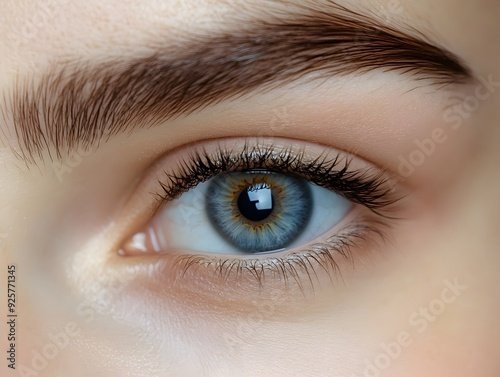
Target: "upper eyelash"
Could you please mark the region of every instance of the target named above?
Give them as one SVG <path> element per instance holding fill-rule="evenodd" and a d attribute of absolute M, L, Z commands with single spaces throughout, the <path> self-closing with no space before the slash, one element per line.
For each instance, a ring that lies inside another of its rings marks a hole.
<path fill-rule="evenodd" d="M 363 205 L 371 211 L 371 215 L 366 215 L 348 224 L 339 232 L 320 243 L 312 244 L 302 250 L 280 257 L 269 257 L 264 259 L 230 258 L 211 257 L 201 254 L 177 255 L 174 264 L 178 266 L 183 277 L 188 270 L 202 268 L 208 269 L 223 280 L 245 276 L 253 276 L 261 286 L 269 274 L 279 277 L 285 284 L 294 281 L 300 289 L 309 282 L 313 290 L 318 268 L 324 270 L 331 280 L 340 276 L 339 259 L 353 265 L 355 259 L 351 249 L 359 247 L 359 243 L 376 240 L 387 241 L 385 230 L 392 225 L 387 221 L 397 219 L 388 215 L 393 209 L 399 210 L 391 205 L 402 199 L 394 194 L 393 179 L 387 172 L 373 168 L 352 168 L 352 158 L 341 152 L 334 155 L 325 152 L 314 158 L 307 158 L 305 149 L 288 146 L 250 144 L 247 140 L 242 147 L 228 148 L 220 144 L 210 153 L 204 148 L 195 148 L 193 153 L 177 162 L 177 170 L 170 172 L 165 171 L 164 179 L 159 181 L 163 193 L 156 193 L 159 200 L 158 210 L 164 204 L 177 198 L 185 192 L 221 173 L 254 169 L 266 169 L 280 173 L 293 174 L 339 194 L 356 203 Z"/>
<path fill-rule="evenodd" d="M 163 193 L 157 194 L 161 204 L 175 199 L 188 190 L 218 174 L 237 170 L 264 169 L 281 173 L 293 174 L 339 194 L 356 203 L 361 204 L 379 214 L 380 209 L 390 206 L 402 198 L 392 195 L 392 187 L 388 187 L 391 180 L 384 172 L 373 173 L 370 168 L 350 170 L 351 158 L 344 157 L 339 153 L 334 158 L 323 154 L 306 162 L 304 149 L 294 153 L 291 147 L 259 146 L 249 147 L 246 143 L 239 153 L 219 146 L 214 154 L 210 154 L 204 149 L 197 151 L 179 164 L 181 170 L 177 173 L 171 173 L 165 172 L 166 181 L 159 181 Z"/>

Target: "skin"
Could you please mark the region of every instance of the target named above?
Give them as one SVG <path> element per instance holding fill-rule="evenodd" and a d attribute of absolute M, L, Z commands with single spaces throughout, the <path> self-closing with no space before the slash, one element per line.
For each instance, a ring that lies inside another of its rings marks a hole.
<path fill-rule="evenodd" d="M 425 376 L 498 376 L 500 369 L 498 349 L 500 305 L 499 257 L 500 179 L 498 172 L 500 132 L 500 85 L 474 111 L 466 112 L 455 131 L 442 117 L 450 98 L 438 91 L 415 87 L 415 82 L 395 79 L 396 73 L 371 72 L 368 76 L 332 78 L 319 85 L 303 78 L 297 85 L 229 100 L 130 136 L 120 135 L 80 157 L 60 181 L 50 163 L 27 167 L 14 157 L 10 148 L 0 148 L 0 181 L 1 285 L 7 282 L 7 265 L 17 265 L 17 371 L 11 370 L 3 359 L 1 375 L 46 376 Z M 331 285 L 327 276 L 320 276 L 321 284 L 301 292 L 293 283 L 285 290 L 275 278 L 260 287 L 250 279 L 229 285 L 212 279 L 209 272 L 189 272 L 180 285 L 164 264 L 117 257 L 112 249 L 152 216 L 143 209 L 151 203 L 146 184 L 141 195 L 134 192 L 139 177 L 173 148 L 209 138 L 258 136 L 261 130 L 267 137 L 295 139 L 348 152 L 373 165 L 387 168 L 397 175 L 401 160 L 417 149 L 415 141 L 432 138 L 436 129 L 444 129 L 432 153 L 396 188 L 412 193 L 399 212 L 407 219 L 387 232 L 392 242 L 376 248 L 368 241 L 355 250 L 354 268 L 344 260 Z M 99 61 L 106 54 L 135 54 L 152 33 L 167 33 L 172 44 L 184 30 L 212 33 L 237 14 L 245 2 L 216 0 L 196 1 L 67 1 L 21 45 L 10 36 L 43 8 L 44 1 L 3 2 L 0 29 L 0 87 L 11 91 L 16 75 L 43 69 L 52 57 L 66 55 Z M 432 38 L 462 58 L 478 77 L 500 79 L 499 19 L 500 3 L 485 0 L 472 2 L 463 0 L 400 1 L 402 11 L 388 16 L 431 32 Z M 290 117 L 284 126 L 268 129 L 276 110 L 285 107 Z M 352 1 L 356 10 L 377 12 L 386 2 Z M 3 146 L 11 142 L 12 124 L 0 124 Z M 266 1 L 256 1 L 250 6 L 256 14 L 271 7 Z M 474 95 L 477 82 L 459 90 L 462 95 Z M 45 349 L 53 358 L 34 361 Z"/>

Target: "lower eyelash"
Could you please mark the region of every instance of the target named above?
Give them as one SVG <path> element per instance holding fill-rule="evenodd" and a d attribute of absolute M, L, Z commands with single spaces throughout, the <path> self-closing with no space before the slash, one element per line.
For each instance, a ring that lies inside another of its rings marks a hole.
<path fill-rule="evenodd" d="M 353 266 L 357 256 L 354 249 L 361 248 L 364 243 L 371 242 L 378 246 L 387 240 L 385 229 L 391 225 L 385 220 L 374 219 L 369 216 L 359 220 L 354 220 L 348 224 L 339 232 L 330 237 L 324 242 L 312 244 L 306 249 L 280 257 L 272 257 L 261 259 L 226 258 L 212 257 L 205 255 L 181 255 L 176 257 L 173 268 L 181 268 L 180 276 L 184 277 L 188 271 L 204 268 L 213 273 L 213 276 L 223 283 L 234 282 L 249 277 L 253 277 L 261 288 L 267 279 L 271 276 L 280 280 L 289 288 L 291 280 L 303 292 L 306 284 L 313 288 L 319 280 L 317 272 L 318 267 L 327 273 L 331 282 L 336 278 L 342 278 L 341 262 L 345 262 Z"/>
<path fill-rule="evenodd" d="M 341 278 L 345 267 L 369 256 L 376 246 L 387 240 L 386 231 L 397 218 L 391 215 L 400 210 L 400 205 L 394 206 L 402 198 L 400 190 L 394 190 L 392 177 L 388 173 L 369 166 L 356 168 L 353 159 L 339 152 L 334 154 L 324 153 L 311 158 L 306 158 L 305 149 L 296 148 L 291 141 L 289 146 L 277 146 L 271 143 L 264 145 L 247 141 L 234 147 L 228 147 L 221 143 L 216 143 L 209 154 L 204 147 L 193 147 L 193 152 L 175 160 L 176 170 L 166 171 L 159 183 L 162 191 L 154 193 L 159 200 L 153 211 L 157 211 L 165 204 L 177 198 L 185 192 L 221 173 L 259 169 L 294 175 L 335 192 L 360 205 L 361 212 L 341 229 L 324 241 L 312 244 L 300 251 L 290 251 L 282 256 L 277 257 L 263 254 L 258 258 L 245 256 L 229 257 L 201 254 L 165 254 L 166 260 L 171 269 L 171 276 L 175 276 L 174 281 L 188 275 L 193 278 L 199 277 L 197 270 L 204 269 L 200 276 L 213 275 L 214 281 L 235 283 L 252 279 L 261 287 L 269 280 L 278 280 L 286 286 L 294 285 L 303 291 L 306 286 L 314 287 L 326 274 L 330 281 Z"/>

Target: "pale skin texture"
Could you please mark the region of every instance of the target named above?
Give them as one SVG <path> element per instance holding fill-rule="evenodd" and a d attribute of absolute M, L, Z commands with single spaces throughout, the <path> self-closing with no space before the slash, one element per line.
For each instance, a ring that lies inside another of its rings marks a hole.
<path fill-rule="evenodd" d="M 299 86 L 230 100 L 128 137 L 121 135 L 85 155 L 60 181 L 50 163 L 28 169 L 14 157 L 10 148 L 0 148 L 0 184 L 1 284 L 5 293 L 8 265 L 17 265 L 17 371 L 8 368 L 3 357 L 0 366 L 2 376 L 343 376 L 492 376 L 500 375 L 498 341 L 500 334 L 499 222 L 500 93 L 498 84 L 476 110 L 468 113 L 456 131 L 444 120 L 442 96 L 427 89 L 407 92 L 416 85 L 388 74 L 372 73 L 365 77 L 333 79 L 318 86 L 305 80 Z M 353 252 L 362 255 L 353 269 L 348 263 L 341 267 L 342 276 L 304 293 L 270 284 L 260 289 L 253 283 L 227 285 L 209 280 L 210 274 L 190 275 L 178 286 L 163 270 L 117 259 L 114 246 L 148 219 L 142 212 L 152 199 L 136 195 L 133 204 L 123 202 L 140 176 L 157 160 L 175 147 L 209 138 L 261 136 L 291 138 L 349 152 L 376 166 L 388 168 L 397 174 L 401 156 L 407 158 L 417 147 L 413 141 L 436 137 L 436 148 L 404 183 L 413 193 L 405 213 L 411 220 L 388 231 L 394 242 L 371 254 L 361 247 Z M 45 1 L 0 2 L 0 85 L 4 91 L 12 89 L 16 75 L 43 68 L 54 56 L 69 55 L 98 61 L 105 55 L 134 54 L 147 46 L 148 37 L 161 31 L 174 40 L 184 30 L 214 32 L 228 19 L 239 14 L 239 1 L 61 1 L 39 25 L 36 32 L 20 44 L 11 35 L 44 9 Z M 377 13 L 387 2 L 354 1 L 352 5 L 385 18 L 400 20 L 433 33 L 431 37 L 462 58 L 476 76 L 500 81 L 500 3 L 493 1 L 401 1 L 397 13 Z M 289 120 L 283 127 L 267 129 L 277 109 L 287 108 Z M 259 14 L 270 6 L 263 0 L 244 5 Z M 0 124 L 3 146 L 13 125 Z M 45 348 L 52 360 L 33 361 Z M 3 324 L 1 333 L 4 350 L 7 327 Z M 462 92 L 475 93 L 475 83 Z M 56 349 L 46 345 L 58 342 L 64 345 Z"/>

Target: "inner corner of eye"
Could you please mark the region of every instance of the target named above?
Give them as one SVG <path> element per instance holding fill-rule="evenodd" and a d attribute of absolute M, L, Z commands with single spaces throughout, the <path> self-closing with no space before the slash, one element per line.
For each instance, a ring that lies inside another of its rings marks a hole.
<path fill-rule="evenodd" d="M 168 253 L 173 250 L 183 250 L 194 253 L 246 255 L 252 255 L 282 251 L 288 248 L 304 246 L 330 230 L 345 217 L 351 207 L 352 203 L 339 194 L 292 175 L 259 169 L 218 174 L 190 189 L 161 209 L 145 227 L 127 240 L 119 250 L 119 254 L 128 256 L 149 254 Z"/>

